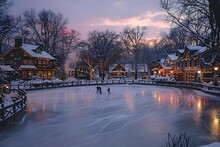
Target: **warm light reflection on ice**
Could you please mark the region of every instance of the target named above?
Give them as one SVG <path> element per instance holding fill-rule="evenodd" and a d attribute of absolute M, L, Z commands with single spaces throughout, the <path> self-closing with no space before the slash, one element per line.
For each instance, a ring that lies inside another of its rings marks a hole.
<path fill-rule="evenodd" d="M 23 119 L 22 123 L 14 123 L 12 127 L 8 130 L 4 130 L 2 134 L 0 131 L 0 146 L 30 146 L 34 145 L 39 146 L 66 146 L 89 147 L 105 146 L 108 147 L 120 147 L 124 146 L 128 147 L 141 146 L 162 146 L 167 140 L 167 134 L 170 133 L 177 135 L 180 133 L 187 133 L 197 145 L 195 146 L 206 144 L 211 141 L 219 141 L 220 131 L 219 121 L 220 113 L 220 102 L 219 97 L 205 94 L 201 92 L 188 89 L 181 89 L 168 87 L 164 87 L 132 85 L 111 85 L 111 94 L 108 94 L 107 89 L 109 85 L 102 85 L 102 94 L 96 93 L 96 86 L 75 87 L 51 89 L 36 91 L 32 91 L 28 93 L 28 97 L 27 116 Z"/>

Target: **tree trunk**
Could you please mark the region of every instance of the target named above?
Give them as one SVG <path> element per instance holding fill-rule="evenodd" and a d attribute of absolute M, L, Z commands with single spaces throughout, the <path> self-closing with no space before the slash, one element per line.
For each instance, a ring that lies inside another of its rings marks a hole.
<path fill-rule="evenodd" d="M 93 69 L 91 65 L 89 65 L 89 75 L 91 81 L 93 78 Z"/>
<path fill-rule="evenodd" d="M 137 48 L 135 51 L 135 56 L 134 54 L 135 58 L 135 62 L 134 60 L 135 64 L 134 63 L 135 66 L 134 78 L 136 81 L 138 72 L 137 65 L 137 57 L 138 53 L 137 52 Z"/>

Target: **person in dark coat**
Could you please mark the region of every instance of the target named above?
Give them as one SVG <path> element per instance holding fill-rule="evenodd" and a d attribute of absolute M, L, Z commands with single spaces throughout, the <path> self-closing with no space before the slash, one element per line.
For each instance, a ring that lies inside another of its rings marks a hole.
<path fill-rule="evenodd" d="M 111 93 L 110 90 L 110 88 L 107 89 L 109 95 Z"/>
<path fill-rule="evenodd" d="M 99 89 L 99 93 L 102 94 L 102 90 L 100 86 Z"/>
<path fill-rule="evenodd" d="M 99 86 L 97 86 L 96 89 L 97 90 L 96 93 L 99 93 Z"/>

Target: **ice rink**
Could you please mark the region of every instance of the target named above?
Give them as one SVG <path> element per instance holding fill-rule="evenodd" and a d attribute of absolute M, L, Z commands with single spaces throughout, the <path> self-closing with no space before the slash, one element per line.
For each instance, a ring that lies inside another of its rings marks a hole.
<path fill-rule="evenodd" d="M 102 88 L 102 94 L 96 93 L 96 86 L 89 86 L 49 89 L 32 91 L 28 92 L 28 101 L 27 114 L 20 120 L 0 130 L 0 147 L 7 147 L 11 146 L 22 147 L 37 147 L 41 146 L 63 147 L 159 147 L 167 142 L 167 134 L 179 135 L 181 133 L 186 133 L 192 140 L 195 145 L 202 145 L 219 140 L 220 130 L 219 120 L 220 112 L 220 98 L 216 96 L 206 94 L 199 91 L 188 89 L 181 89 L 169 87 L 138 85 L 105 85 L 100 87 Z M 107 88 L 111 89 L 111 94 L 108 94 Z"/>

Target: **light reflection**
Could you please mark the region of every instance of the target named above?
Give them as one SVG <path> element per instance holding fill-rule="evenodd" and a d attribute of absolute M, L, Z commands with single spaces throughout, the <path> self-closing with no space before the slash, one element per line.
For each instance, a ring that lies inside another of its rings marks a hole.
<path fill-rule="evenodd" d="M 215 140 L 213 141 L 216 141 L 218 134 L 219 136 L 219 128 L 220 130 L 219 122 L 220 124 L 219 118 L 219 114 L 218 109 L 212 109 L 210 112 L 211 119 L 210 130 L 213 137 L 211 137 Z"/>
<path fill-rule="evenodd" d="M 135 94 L 137 93 L 126 92 L 125 91 L 124 96 L 127 106 L 128 110 L 132 112 L 135 111 Z"/>
<path fill-rule="evenodd" d="M 145 92 L 143 90 L 142 92 L 142 96 L 144 97 L 145 96 Z"/>

